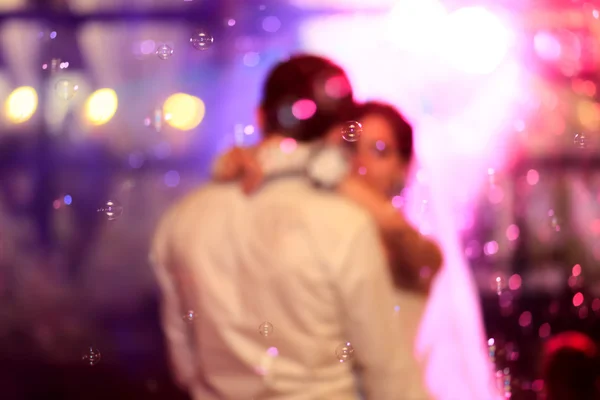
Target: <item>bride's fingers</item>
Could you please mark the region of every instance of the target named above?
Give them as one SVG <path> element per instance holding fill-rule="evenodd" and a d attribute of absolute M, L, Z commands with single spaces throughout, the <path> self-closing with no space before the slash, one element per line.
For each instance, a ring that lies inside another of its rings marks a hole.
<path fill-rule="evenodd" d="M 245 193 L 249 194 L 257 190 L 261 184 L 264 178 L 263 172 L 261 167 L 259 163 L 255 157 L 251 154 L 246 154 L 244 164 L 244 173 L 242 179 L 242 188 Z"/>
<path fill-rule="evenodd" d="M 235 179 L 236 171 L 236 167 L 234 162 L 230 158 L 230 153 L 219 158 L 215 164 L 213 171 L 213 177 L 218 181 L 227 181 Z"/>

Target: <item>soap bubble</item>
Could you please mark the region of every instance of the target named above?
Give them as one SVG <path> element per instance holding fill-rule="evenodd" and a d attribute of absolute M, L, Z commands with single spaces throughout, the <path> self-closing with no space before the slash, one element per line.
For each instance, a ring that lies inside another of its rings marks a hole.
<path fill-rule="evenodd" d="M 497 295 L 501 295 L 504 289 L 505 285 L 505 283 L 503 277 L 499 276 L 498 275 L 495 279 L 496 285 L 496 291 Z"/>
<path fill-rule="evenodd" d="M 269 334 L 273 333 L 273 326 L 271 323 L 267 322 L 263 322 L 259 327 L 258 329 L 260 334 L 265 337 L 271 335 Z"/>
<path fill-rule="evenodd" d="M 587 144 L 587 139 L 584 133 L 579 133 L 574 135 L 574 145 L 579 148 L 583 149 L 586 148 Z"/>
<path fill-rule="evenodd" d="M 61 79 L 56 82 L 55 86 L 55 90 L 56 94 L 60 99 L 65 100 L 69 100 L 73 98 L 76 94 L 79 89 L 78 85 L 71 81 L 65 79 Z"/>
<path fill-rule="evenodd" d="M 341 363 L 349 361 L 353 358 L 354 349 L 350 342 L 345 342 L 339 345 L 338 345 L 335 351 L 336 356 Z"/>
<path fill-rule="evenodd" d="M 162 129 L 163 123 L 168 120 L 170 116 L 164 114 L 162 108 L 158 107 L 154 109 L 154 110 L 151 116 L 146 117 L 144 120 L 144 124 L 146 127 L 150 127 L 154 128 L 159 133 Z"/>
<path fill-rule="evenodd" d="M 156 51 L 156 55 L 162 60 L 165 60 L 172 56 L 174 52 L 174 50 L 169 46 L 165 44 L 159 45 Z"/>
<path fill-rule="evenodd" d="M 101 353 L 96 349 L 90 346 L 86 353 L 83 354 L 82 359 L 85 363 L 91 365 L 89 366 L 93 366 L 99 363 L 101 359 Z"/>
<path fill-rule="evenodd" d="M 184 315 L 183 317 L 184 321 L 188 322 L 192 322 L 195 318 L 196 316 L 194 311 L 192 310 L 188 310 Z"/>
<path fill-rule="evenodd" d="M 117 202 L 113 200 L 109 200 L 101 207 L 97 211 L 106 215 L 107 219 L 111 221 L 118 219 L 123 213 L 123 207 Z"/>
<path fill-rule="evenodd" d="M 362 133 L 362 126 L 359 122 L 355 121 L 347 121 L 342 128 L 342 138 L 349 142 L 353 142 L 357 141 L 360 137 Z"/>
<path fill-rule="evenodd" d="M 214 37 L 209 33 L 203 30 L 196 30 L 190 38 L 190 42 L 196 50 L 206 50 L 211 47 L 214 41 Z"/>

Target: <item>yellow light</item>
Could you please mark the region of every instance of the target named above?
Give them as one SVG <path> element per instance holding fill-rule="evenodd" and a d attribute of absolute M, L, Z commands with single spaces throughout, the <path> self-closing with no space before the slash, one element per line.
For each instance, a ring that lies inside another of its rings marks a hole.
<path fill-rule="evenodd" d="M 175 128 L 182 131 L 187 131 L 196 128 L 202 121 L 205 115 L 205 106 L 202 100 L 194 96 L 182 93 L 177 93 L 170 96 L 165 102 L 163 106 L 163 113 L 166 123 Z"/>
<path fill-rule="evenodd" d="M 600 128 L 600 104 L 588 101 L 581 101 L 577 106 L 577 114 L 581 124 L 585 130 L 596 130 Z"/>
<path fill-rule="evenodd" d="M 118 96 L 114 90 L 107 88 L 96 90 L 87 100 L 85 106 L 85 113 L 87 118 L 91 124 L 96 126 L 105 124 L 111 120 L 117 111 L 118 105 Z"/>
<path fill-rule="evenodd" d="M 16 124 L 25 122 L 31 118 L 37 109 L 38 103 L 38 98 L 37 93 L 33 87 L 19 87 L 12 92 L 6 100 L 5 107 L 6 116 L 8 120 Z"/>

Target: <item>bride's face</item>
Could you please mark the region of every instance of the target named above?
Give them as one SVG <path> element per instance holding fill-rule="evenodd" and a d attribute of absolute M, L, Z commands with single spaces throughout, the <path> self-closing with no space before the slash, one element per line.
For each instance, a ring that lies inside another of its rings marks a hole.
<path fill-rule="evenodd" d="M 353 171 L 367 182 L 374 189 L 386 195 L 391 195 L 404 185 L 409 165 L 402 158 L 399 153 L 397 140 L 392 127 L 385 118 L 376 114 L 365 116 L 361 121 L 363 128 L 363 132 L 360 138 L 354 144 L 355 150 L 353 164 Z"/>

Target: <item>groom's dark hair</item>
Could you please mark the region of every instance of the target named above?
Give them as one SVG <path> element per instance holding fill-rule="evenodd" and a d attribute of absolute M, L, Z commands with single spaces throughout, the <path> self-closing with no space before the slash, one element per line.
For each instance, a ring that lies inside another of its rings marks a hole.
<path fill-rule="evenodd" d="M 263 118 L 265 136 L 277 134 L 293 138 L 301 142 L 307 142 L 322 138 L 336 125 L 340 124 L 349 118 L 352 113 L 354 106 L 352 89 L 345 71 L 340 67 L 327 59 L 312 55 L 297 55 L 275 66 L 270 72 L 264 84 L 260 106 Z"/>

